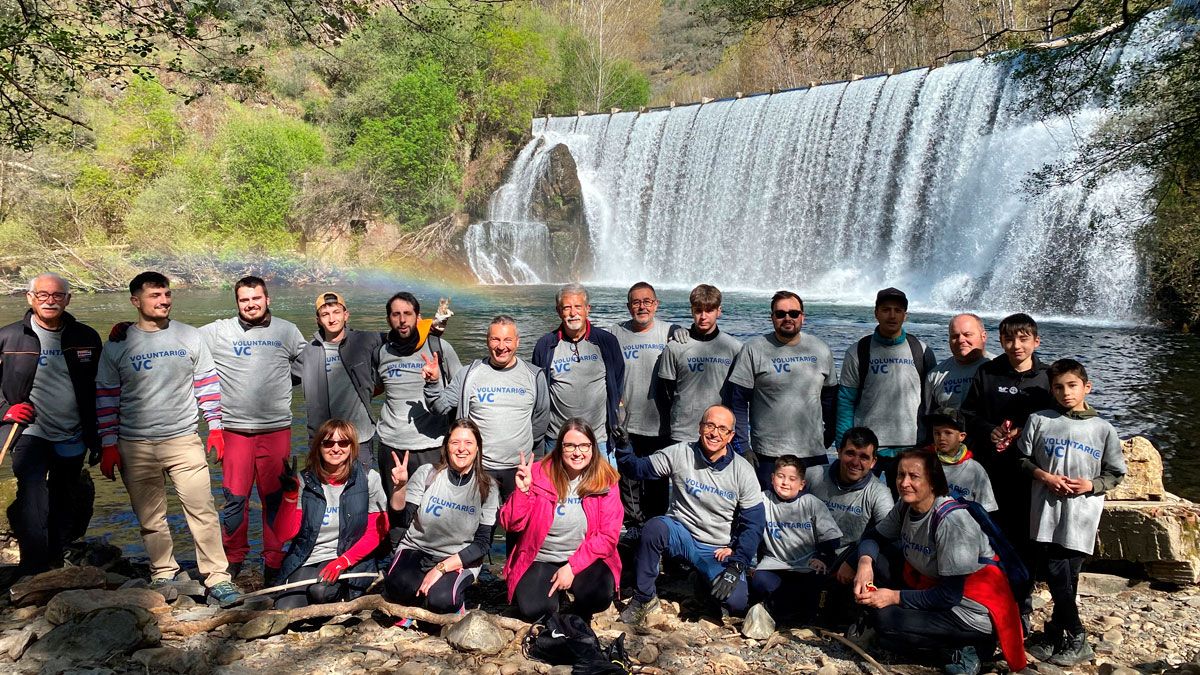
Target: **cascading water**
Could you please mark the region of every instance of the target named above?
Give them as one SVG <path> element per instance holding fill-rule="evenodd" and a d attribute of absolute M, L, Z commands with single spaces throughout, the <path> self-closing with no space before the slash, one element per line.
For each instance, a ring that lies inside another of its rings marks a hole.
<path fill-rule="evenodd" d="M 1108 113 L 1098 104 L 1068 118 L 1041 120 L 1016 105 L 1022 94 L 1008 62 L 977 59 L 930 70 L 922 69 L 850 82 L 660 110 L 538 119 L 533 124 L 534 138 L 513 163 L 507 183 L 492 197 L 489 221 L 472 225 L 465 242 L 473 269 L 486 284 L 556 282 L 546 255 L 546 225 L 530 221 L 530 197 L 551 148 L 564 143 L 576 162 L 595 261 L 592 282 L 624 284 L 640 279 L 663 284 L 713 283 L 719 286 L 771 290 L 788 286 L 817 301 L 869 302 L 877 288 L 892 285 L 907 289 L 915 300 L 930 308 L 1014 309 L 1115 318 L 1137 313 L 1144 285 L 1134 240 L 1147 209 L 1141 198 L 1151 178 L 1137 169 L 1111 175 L 1094 186 L 1064 185 L 1030 197 L 1021 182 L 1048 162 L 1069 159 Z M 1153 26 L 1136 30 L 1120 58 L 1134 58 L 1139 44 L 1152 42 Z"/>

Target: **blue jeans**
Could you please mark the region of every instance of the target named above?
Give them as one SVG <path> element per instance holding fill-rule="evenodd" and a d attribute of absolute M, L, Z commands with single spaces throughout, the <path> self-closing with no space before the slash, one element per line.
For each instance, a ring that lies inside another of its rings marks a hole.
<path fill-rule="evenodd" d="M 714 553 L 719 547 L 698 542 L 681 522 L 670 516 L 659 516 L 648 521 L 643 528 L 637 559 L 634 597 L 644 602 L 656 595 L 656 584 L 661 558 L 665 554 L 686 560 L 710 583 L 724 571 L 725 564 L 715 559 Z M 731 596 L 723 603 L 732 614 L 743 614 L 748 606 L 748 586 L 744 574 Z"/>
<path fill-rule="evenodd" d="M 614 469 L 617 469 L 615 454 L 610 451 L 608 440 L 600 443 L 599 449 L 603 456 Z M 541 454 L 539 458 L 547 456 L 551 454 L 556 446 L 557 442 L 557 438 L 553 436 L 547 436 L 544 440 Z"/>

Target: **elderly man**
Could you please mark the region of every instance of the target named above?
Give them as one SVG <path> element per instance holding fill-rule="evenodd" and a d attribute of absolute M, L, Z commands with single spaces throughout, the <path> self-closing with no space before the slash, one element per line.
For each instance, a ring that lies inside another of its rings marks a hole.
<path fill-rule="evenodd" d="M 981 365 L 996 357 L 986 350 L 987 336 L 982 319 L 975 314 L 963 313 L 952 318 L 949 324 L 949 345 L 951 357 L 941 362 L 927 375 L 925 391 L 924 408 L 926 412 L 961 408 L 976 372 Z"/>
<path fill-rule="evenodd" d="M 744 573 L 755 564 L 766 520 L 761 492 L 751 464 L 728 447 L 734 432 L 734 414 L 724 406 L 714 405 L 705 411 L 699 424 L 699 437 L 697 441 L 676 443 L 648 457 L 638 457 L 624 447 L 618 449 L 618 465 L 622 474 L 638 479 L 669 478 L 673 487 L 671 504 L 667 515 L 650 519 L 643 529 L 637 557 L 635 590 L 631 601 L 620 615 L 622 621 L 631 625 L 640 624 L 659 603 L 656 593 L 656 581 L 662 556 L 666 554 L 680 558 L 691 564 L 705 580 L 711 582 L 711 597 L 732 613 L 743 613 L 749 597 Z"/>
<path fill-rule="evenodd" d="M 0 436 L 6 449 L 11 447 L 18 494 L 7 513 L 20 549 L 19 575 L 36 574 L 62 565 L 65 545 L 85 532 L 92 509 L 92 492 L 79 487 L 85 450 L 97 457 L 100 450 L 95 407 L 95 381 L 102 344 L 98 334 L 65 311 L 72 298 L 68 283 L 58 275 L 46 273 L 31 279 L 26 297 L 30 307 L 23 319 L 0 329 L 0 411 Z"/>
<path fill-rule="evenodd" d="M 546 432 L 544 453 L 548 454 L 553 449 L 559 429 L 567 419 L 578 417 L 588 422 L 595 432 L 598 443 L 604 446 L 606 459 L 613 462 L 608 442 L 609 435 L 619 428 L 619 410 L 624 379 L 624 362 L 619 342 L 611 333 L 593 326 L 589 320 L 590 306 L 587 290 L 580 284 L 569 284 L 559 289 L 556 298 L 556 308 L 561 321 L 560 326 L 540 338 L 534 348 L 532 362 L 545 373 L 550 399 L 550 420 Z"/>

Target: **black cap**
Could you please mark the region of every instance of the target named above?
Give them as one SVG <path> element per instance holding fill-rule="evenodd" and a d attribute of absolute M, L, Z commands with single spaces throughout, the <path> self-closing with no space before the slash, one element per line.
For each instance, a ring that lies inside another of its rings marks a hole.
<path fill-rule="evenodd" d="M 950 426 L 961 432 L 965 431 L 965 420 L 960 411 L 953 408 L 941 408 L 933 413 L 925 416 L 925 422 L 931 428 L 938 426 Z"/>
<path fill-rule="evenodd" d="M 878 307 L 885 302 L 891 301 L 899 303 L 906 311 L 908 307 L 908 300 L 905 293 L 893 287 L 889 287 L 878 291 L 875 306 Z"/>

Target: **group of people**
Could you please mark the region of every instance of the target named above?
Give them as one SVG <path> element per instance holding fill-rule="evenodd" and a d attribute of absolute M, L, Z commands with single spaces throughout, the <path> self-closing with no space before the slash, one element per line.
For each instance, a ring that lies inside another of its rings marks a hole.
<path fill-rule="evenodd" d="M 963 313 L 949 322 L 950 358 L 938 363 L 931 346 L 906 332 L 908 297 L 893 287 L 877 293 L 874 331 L 848 348 L 838 372 L 829 346 L 804 329 L 805 308 L 798 294 L 780 290 L 769 302 L 770 331 L 743 343 L 720 329 L 722 292 L 704 283 L 690 293 L 691 326 L 659 322 L 656 290 L 642 281 L 627 291 L 629 319 L 606 329 L 591 324 L 588 292 L 578 284 L 563 285 L 555 297 L 560 326 L 538 339 L 529 362 L 519 356 L 521 335 L 513 317 L 499 314 L 487 326 L 487 356 L 463 365 L 444 333 L 449 312 L 423 319 L 418 298 L 401 291 L 386 302 L 387 334 L 350 329 L 347 300 L 333 290 L 315 297 L 316 332 L 307 340 L 295 325 L 271 314 L 267 284 L 250 275 L 233 286 L 238 315 L 196 328 L 171 320 L 172 293 L 166 276 L 145 271 L 129 283 L 136 321 L 114 326 L 106 343 L 65 311 L 72 297 L 66 281 L 51 273 L 30 280 L 26 317 L 0 330 L 0 436 L 10 448 L 19 491 L 8 512 L 20 545 L 22 574 L 60 566 L 65 545 L 82 534 L 91 511 L 79 486 L 85 454 L 111 479 L 119 472 L 142 530 L 154 589 L 173 585 L 179 572 L 167 523 L 164 476 L 170 475 L 196 546 L 197 566 L 214 601 L 229 607 L 241 601 L 235 580 L 246 561 L 250 489 L 256 484 L 262 502 L 264 584 L 290 584 L 274 600 L 278 608 L 344 599 L 363 593 L 380 570 L 389 600 L 442 613 L 463 612 L 466 590 L 478 577 L 498 526 L 506 532 L 504 579 L 514 612 L 529 620 L 560 610 L 591 618 L 622 594 L 622 549 L 633 568 L 632 593 L 619 618 L 636 625 L 656 608 L 664 557 L 692 572 L 698 596 L 715 611 L 741 614 L 761 602 L 772 615 L 845 626 L 856 640 L 945 651 L 947 672 L 973 675 L 998 646 L 1014 671 L 1024 667 L 1026 649 L 1037 658 L 1071 666 L 1092 654 L 1074 600 L 1080 565 L 1093 548 L 1104 495 L 1126 471 L 1117 434 L 1085 400 L 1092 387 L 1082 363 L 1038 361 L 1038 325 L 1026 314 L 1009 315 L 998 326 L 1003 355 L 991 355 L 982 319 Z M 294 385 L 302 387 L 310 439 L 303 469 L 292 459 L 291 404 Z M 1030 625 L 1033 578 L 1046 579 L 1054 602 L 1052 619 L 1035 635 Z M 224 505 L 218 519 L 205 449 L 221 464 Z M 208 430 L 203 444 L 196 430 L 200 413 Z"/>

